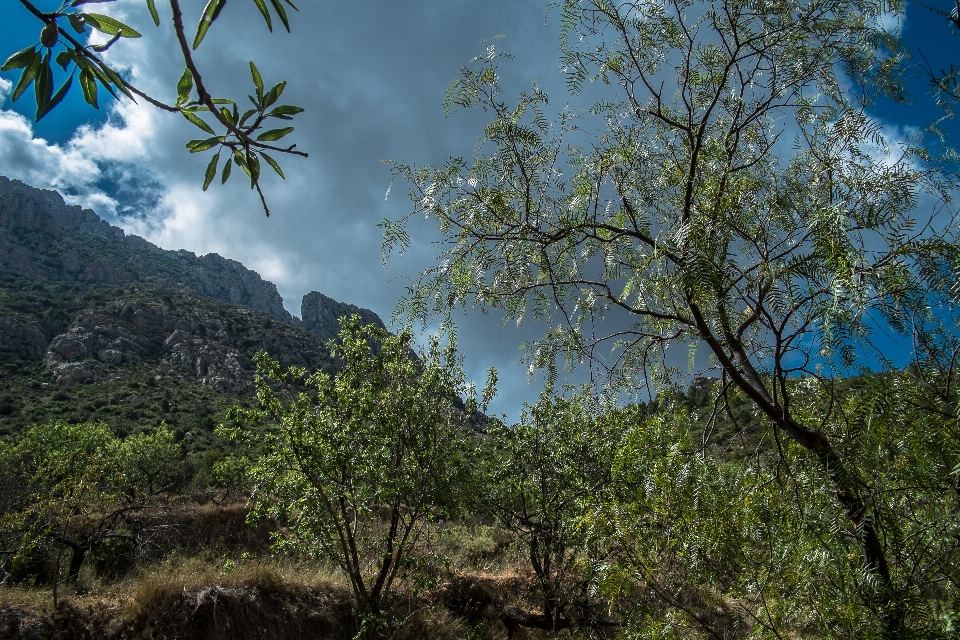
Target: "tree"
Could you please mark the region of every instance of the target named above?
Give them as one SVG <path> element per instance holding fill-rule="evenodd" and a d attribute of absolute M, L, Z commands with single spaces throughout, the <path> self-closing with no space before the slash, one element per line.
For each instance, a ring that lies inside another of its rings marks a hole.
<path fill-rule="evenodd" d="M 598 580 L 599 591 L 622 616 L 630 637 L 731 638 L 788 636 L 797 629 L 819 638 L 824 630 L 808 612 L 823 610 L 830 616 L 835 610 L 804 582 L 813 569 L 801 559 L 809 548 L 806 528 L 798 525 L 793 505 L 783 499 L 768 461 L 775 456 L 731 460 L 698 451 L 695 420 L 683 403 L 660 400 L 653 416 L 637 405 L 622 409 L 617 417 L 626 432 L 610 461 L 613 486 L 591 508 L 582 525 L 584 541 L 591 555 L 608 557 Z"/>
<path fill-rule="evenodd" d="M 75 425 L 55 423 L 33 426 L 14 442 L 1 444 L 0 462 L 5 470 L 0 527 L 6 543 L 12 547 L 6 552 L 11 562 L 22 563 L 39 548 L 56 549 L 51 578 L 55 603 L 65 549 L 71 553 L 65 581 L 75 584 L 88 554 L 97 551 L 106 541 L 123 539 L 136 546 L 147 527 L 136 515 L 156 504 L 158 497 L 173 490 L 183 480 L 180 446 L 174 442 L 173 433 L 164 425 L 149 433 L 132 435 L 122 441 L 116 438 L 105 424 L 82 423 Z"/>
<path fill-rule="evenodd" d="M 781 637 L 876 637 L 876 620 L 869 597 L 877 587 L 872 575 L 864 570 L 849 536 L 826 533 L 845 530 L 843 509 L 824 488 L 826 480 L 818 462 L 802 446 L 748 421 L 741 423 L 736 444 L 703 448 L 698 431 L 713 407 L 695 405 L 679 394 L 672 400 L 660 398 L 655 413 L 635 405 L 620 411 L 626 434 L 612 459 L 612 486 L 583 516 L 583 536 L 591 556 L 607 558 L 598 580 L 599 590 L 621 613 L 633 637 L 750 638 Z M 955 623 L 958 574 L 956 469 L 960 453 L 955 445 L 958 417 L 938 415 L 927 410 L 928 394 L 911 374 L 891 372 L 840 380 L 828 393 L 813 379 L 791 380 L 795 414 L 817 422 L 861 475 L 871 480 L 869 507 L 882 538 L 912 637 L 951 637 L 949 627 Z"/>
<path fill-rule="evenodd" d="M 894 574 L 871 507 L 872 483 L 814 418 L 796 413 L 793 378 L 808 377 L 825 384 L 870 363 L 895 366 L 880 338 L 900 330 L 909 342 L 917 317 L 952 334 L 949 318 L 932 310 L 956 305 L 947 283 L 956 282 L 955 176 L 925 145 L 921 134 L 897 139 L 869 114 L 878 99 L 899 98 L 900 45 L 881 26 L 882 11 L 899 11 L 899 4 L 833 0 L 612 3 L 605 0 L 566 0 L 562 6 L 562 63 L 574 93 L 594 86 L 600 100 L 586 113 L 568 107 L 553 124 L 542 113 L 549 98 L 535 86 L 510 107 L 499 84 L 500 57 L 493 46 L 450 86 L 447 108 L 481 107 L 492 114 L 473 164 L 457 157 L 440 166 L 392 165 L 395 178 L 410 181 L 414 210 L 400 221 L 383 221 L 385 255 L 409 245 L 409 222 L 421 215 L 436 219 L 442 238 L 439 265 L 423 272 L 398 310 L 414 320 L 472 305 L 504 309 L 511 318 L 557 322 L 529 351 L 531 364 L 552 368 L 558 355 L 606 370 L 611 383 L 624 389 L 663 388 L 687 375 L 671 349 L 686 348 L 691 365 L 720 374 L 719 403 L 735 389 L 744 395 L 776 433 L 795 442 L 817 461 L 836 503 L 847 517 L 842 533 L 858 543 L 863 569 L 877 587 L 863 590 L 885 638 L 900 636 L 905 618 L 899 576 Z"/>
<path fill-rule="evenodd" d="M 32 84 L 37 105 L 36 120 L 40 120 L 63 100 L 78 72 L 84 99 L 94 108 L 99 108 L 99 86 L 119 100 L 118 92 L 135 101 L 139 98 L 161 110 L 180 114 L 210 137 L 188 141 L 187 147 L 192 154 L 216 149 L 205 170 L 202 190 L 207 189 L 216 176 L 221 156 L 226 151 L 226 161 L 220 175 L 222 184 L 228 180 L 234 164 L 244 171 L 258 194 L 265 212 L 269 217 L 269 209 L 260 184 L 261 158 L 283 179 L 284 175 L 278 163 L 267 151 L 308 157 L 294 145 L 280 146 L 275 143 L 293 131 L 294 127 L 282 127 L 261 131 L 271 119 L 289 120 L 304 109 L 290 105 L 276 105 L 286 85 L 282 80 L 267 91 L 255 63 L 249 62 L 255 95 L 248 96 L 253 107 L 240 113 L 237 100 L 212 97 L 193 55 L 226 5 L 226 0 L 209 0 L 200 16 L 192 43 L 188 37 L 179 0 L 169 0 L 173 26 L 185 67 L 176 89 L 176 100 L 172 104 L 148 95 L 126 80 L 103 60 L 101 54 L 123 38 L 139 38 L 142 34 L 113 17 L 83 10 L 83 5 L 116 0 L 64 0 L 54 12 L 42 12 L 31 0 L 20 0 L 21 5 L 42 23 L 39 42 L 10 56 L 0 68 L 0 72 L 23 69 L 11 97 L 16 102 Z M 297 10 L 291 0 L 270 0 L 270 4 L 288 32 L 290 27 L 284 3 Z M 67 24 L 78 35 L 96 31 L 110 37 L 102 44 L 85 44 L 66 29 Z M 253 0 L 271 32 L 273 25 L 271 13 L 265 0 Z M 155 0 L 146 0 L 146 6 L 156 26 L 161 26 Z M 67 76 L 56 92 L 54 61 Z M 208 112 L 223 131 L 220 135 L 201 115 Z"/>
<path fill-rule="evenodd" d="M 421 359 L 413 355 L 411 334 L 392 335 L 374 325 L 362 326 L 359 316 L 341 320 L 341 333 L 330 349 L 341 366 L 335 377 L 319 371 L 311 375 L 296 367 L 282 373 L 280 365 L 262 353 L 257 356 L 259 411 L 233 410 L 236 420 L 269 420 L 272 428 L 260 443 L 265 453 L 252 467 L 255 507 L 252 517 L 273 516 L 286 523 L 288 534 L 277 539 L 281 546 L 336 561 L 351 585 L 361 616 L 378 618 L 398 576 L 410 566 L 430 520 L 453 514 L 468 487 L 473 432 L 466 417 L 478 406 L 465 382 L 454 340 L 444 346 L 435 338 Z M 472 396 L 465 412 L 455 407 L 464 394 Z M 227 432 L 234 438 L 246 437 L 237 427 Z M 483 400 L 492 398 L 492 386 L 488 386 Z"/>
<path fill-rule="evenodd" d="M 501 612 L 501 618 L 511 631 L 517 625 L 556 631 L 573 626 L 588 626 L 602 622 L 589 605 L 589 591 L 595 577 L 583 552 L 584 542 L 578 529 L 581 517 L 593 503 L 604 503 L 603 496 L 611 491 L 611 462 L 621 441 L 620 424 L 609 412 L 613 407 L 605 407 L 587 392 L 566 397 L 544 392 L 536 404 L 525 409 L 519 423 L 510 426 L 492 420 L 485 432 L 483 462 L 489 467 L 487 489 L 477 497 L 477 506 L 512 534 L 526 551 L 538 588 L 542 612 L 534 614 L 510 606 Z"/>

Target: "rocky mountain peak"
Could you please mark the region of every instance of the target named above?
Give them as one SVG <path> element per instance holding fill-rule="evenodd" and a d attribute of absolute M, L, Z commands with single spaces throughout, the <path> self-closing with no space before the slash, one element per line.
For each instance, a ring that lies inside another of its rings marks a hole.
<path fill-rule="evenodd" d="M 60 230 L 84 233 L 119 240 L 125 237 L 124 231 L 100 219 L 96 213 L 89 209 L 84 209 L 78 205 L 67 205 L 57 191 L 37 189 L 19 181 L 0 176 L 0 228 L 10 233 L 21 234 L 28 232 L 40 232 L 50 234 Z"/>
<path fill-rule="evenodd" d="M 384 329 L 386 327 L 380 317 L 373 311 L 350 304 L 339 302 L 317 291 L 313 291 L 303 297 L 301 307 L 302 327 L 315 336 L 324 340 L 334 339 L 340 331 L 339 318 L 356 314 L 360 316 L 365 324 L 374 324 Z"/>
<path fill-rule="evenodd" d="M 385 326 L 375 312 L 338 301 L 315 291 L 302 298 L 302 321 L 288 313 L 276 286 L 239 262 L 212 253 L 200 257 L 186 250 L 167 251 L 105 222 L 94 211 L 66 204 L 59 193 L 35 188 L 0 176 L 0 366 L 42 362 L 49 378 L 62 385 L 103 383 L 127 366 L 146 368 L 153 376 L 191 379 L 219 391 L 250 391 L 252 387 L 252 357 L 262 348 L 286 366 L 294 364 L 312 369 L 334 370 L 324 341 L 337 337 L 340 317 L 357 313 L 367 323 Z"/>

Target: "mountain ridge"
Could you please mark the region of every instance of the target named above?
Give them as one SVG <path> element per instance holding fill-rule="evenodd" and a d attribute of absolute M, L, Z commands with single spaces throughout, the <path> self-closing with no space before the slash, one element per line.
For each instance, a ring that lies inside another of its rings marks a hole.
<path fill-rule="evenodd" d="M 301 301 L 301 319 L 286 310 L 276 286 L 239 262 L 213 253 L 200 256 L 186 250 L 165 250 L 136 235 L 129 234 L 103 220 L 93 210 L 66 204 L 59 192 L 34 188 L 19 181 L 0 176 L 0 268 L 25 277 L 109 284 L 128 284 L 152 277 L 159 285 L 173 289 L 185 288 L 222 302 L 250 307 L 269 314 L 281 321 L 302 328 L 324 340 L 336 337 L 337 329 L 336 317 L 357 312 L 366 322 L 385 326 L 379 316 L 371 310 L 335 300 L 315 290 L 306 294 Z M 39 236 L 65 244 L 59 256 L 53 258 L 34 250 Z M 94 238 L 93 246 L 80 246 L 70 241 L 79 234 Z M 113 246 L 113 251 L 96 251 L 103 242 Z"/>

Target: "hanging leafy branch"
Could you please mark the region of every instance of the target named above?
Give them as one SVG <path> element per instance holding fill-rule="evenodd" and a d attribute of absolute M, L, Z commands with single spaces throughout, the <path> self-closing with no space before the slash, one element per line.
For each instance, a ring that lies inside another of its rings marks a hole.
<path fill-rule="evenodd" d="M 282 145 L 277 143 L 295 130 L 292 126 L 269 128 L 271 119 L 288 121 L 304 110 L 300 107 L 278 103 L 286 84 L 284 80 L 266 90 L 261 74 L 252 60 L 250 66 L 255 95 L 247 95 L 253 106 L 241 114 L 236 100 L 211 96 L 193 55 L 226 4 L 226 0 L 209 0 L 200 17 L 192 43 L 188 39 L 179 0 L 169 0 L 173 24 L 186 68 L 177 85 L 177 100 L 171 105 L 142 92 L 99 57 L 122 38 L 141 38 L 139 32 L 113 17 L 82 10 L 84 4 L 110 2 L 116 0 L 65 0 L 56 11 L 43 13 L 29 0 L 20 0 L 21 4 L 44 25 L 37 43 L 11 55 L 0 67 L 0 71 L 22 70 L 11 96 L 13 101 L 19 100 L 33 84 L 37 108 L 35 118 L 37 122 L 63 101 L 77 76 L 86 103 L 99 110 L 100 87 L 117 100 L 121 94 L 136 102 L 137 97 L 164 111 L 180 114 L 210 137 L 188 141 L 186 146 L 191 153 L 215 150 L 204 172 L 203 189 L 207 189 L 216 175 L 222 154 L 226 153 L 227 159 L 220 174 L 222 184 L 229 179 L 233 165 L 240 167 L 250 180 L 251 188 L 257 191 L 266 215 L 270 213 L 261 185 L 261 158 L 284 180 L 285 176 L 279 164 L 268 152 L 308 157 L 307 153 L 296 149 L 296 144 Z M 290 26 L 284 3 L 297 10 L 291 0 L 254 1 L 269 29 L 273 30 L 271 7 L 289 33 Z M 96 31 L 110 37 L 104 44 L 83 44 L 66 26 L 78 36 Z M 160 26 L 160 17 L 154 0 L 145 0 L 154 25 Z M 66 78 L 55 92 L 54 63 L 61 68 Z M 212 125 L 199 116 L 203 113 L 210 114 L 216 122 Z"/>

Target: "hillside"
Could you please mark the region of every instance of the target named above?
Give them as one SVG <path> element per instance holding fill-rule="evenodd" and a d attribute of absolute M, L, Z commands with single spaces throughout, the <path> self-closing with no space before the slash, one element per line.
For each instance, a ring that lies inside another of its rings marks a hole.
<path fill-rule="evenodd" d="M 105 421 L 120 435 L 165 422 L 180 433 L 200 437 L 214 426 L 213 417 L 235 402 L 245 404 L 252 391 L 254 353 L 264 349 L 283 364 L 332 371 L 334 366 L 324 342 L 336 336 L 339 316 L 357 313 L 366 321 L 384 326 L 377 314 L 311 291 L 302 301 L 302 321 L 285 310 L 276 286 L 238 262 L 213 254 L 199 257 L 187 251 L 166 251 L 103 221 L 93 211 L 66 205 L 58 193 L 33 188 L 0 176 L 0 415 L 0 434 L 15 433 L 29 424 L 56 419 L 78 422 L 90 420 Z"/>

